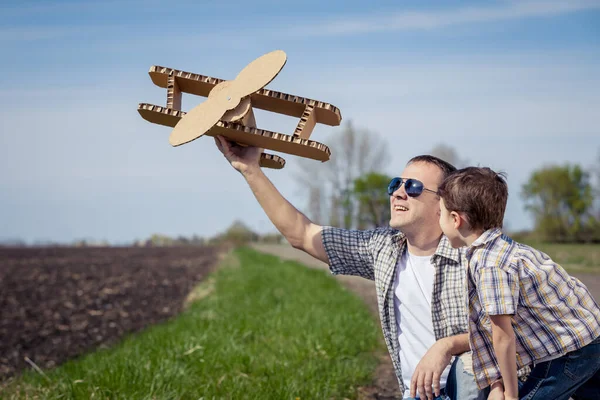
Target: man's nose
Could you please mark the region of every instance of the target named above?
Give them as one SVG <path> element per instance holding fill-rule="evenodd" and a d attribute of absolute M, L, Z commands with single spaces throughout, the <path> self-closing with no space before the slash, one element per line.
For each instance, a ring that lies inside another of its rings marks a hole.
<path fill-rule="evenodd" d="M 405 192 L 404 184 L 402 184 L 392 193 L 392 197 L 397 198 L 406 199 L 407 197 L 406 190 Z"/>

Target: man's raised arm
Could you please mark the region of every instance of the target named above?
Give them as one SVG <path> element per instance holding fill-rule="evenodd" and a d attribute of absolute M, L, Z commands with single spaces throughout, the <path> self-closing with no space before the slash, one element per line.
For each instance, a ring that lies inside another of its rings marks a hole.
<path fill-rule="evenodd" d="M 315 224 L 284 198 L 264 173 L 259 165 L 260 156 L 262 149 L 254 147 L 243 147 L 229 141 L 221 136 L 214 138 L 218 148 L 235 169 L 243 175 L 259 203 L 271 221 L 292 246 L 299 249 L 328 264 L 330 264 L 322 242 L 321 226 Z"/>

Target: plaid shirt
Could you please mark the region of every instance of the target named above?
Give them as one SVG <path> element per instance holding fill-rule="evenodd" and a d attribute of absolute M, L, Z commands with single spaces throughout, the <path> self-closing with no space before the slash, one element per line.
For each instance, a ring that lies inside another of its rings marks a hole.
<path fill-rule="evenodd" d="M 406 246 L 406 238 L 400 231 L 389 228 L 380 228 L 365 231 L 349 230 L 331 227 L 324 227 L 322 233 L 324 246 L 330 261 L 330 269 L 333 274 L 354 275 L 375 281 L 380 319 L 385 341 L 395 368 L 401 391 L 405 390 L 402 378 L 394 303 L 394 280 L 398 261 Z M 447 238 L 443 236 L 432 259 L 435 269 L 432 299 L 432 321 L 436 340 L 458 334 L 467 333 L 467 302 L 465 281 L 466 275 L 466 260 L 462 251 L 451 247 Z"/>
<path fill-rule="evenodd" d="M 473 353 L 473 364 L 477 383 L 480 388 L 486 387 L 501 376 L 493 348 L 490 315 L 513 315 L 513 325 L 516 341 L 517 365 L 523 367 L 538 361 L 562 355 L 585 346 L 600 335 L 600 309 L 587 289 L 580 281 L 570 276 L 544 253 L 514 241 L 496 228 L 485 232 L 467 249 L 466 256 L 469 261 L 468 280 L 470 345 Z"/>

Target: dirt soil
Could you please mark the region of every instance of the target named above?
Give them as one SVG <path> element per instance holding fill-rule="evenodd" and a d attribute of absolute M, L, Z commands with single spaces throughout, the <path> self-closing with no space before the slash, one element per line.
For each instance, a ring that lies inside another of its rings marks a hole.
<path fill-rule="evenodd" d="M 359 399 L 364 400 L 383 400 L 402 399 L 395 373 L 389 354 L 387 352 L 379 355 L 380 363 L 375 373 L 374 382 L 370 387 L 359 388 Z M 317 260 L 309 255 L 288 245 L 276 245 L 258 244 L 254 246 L 257 250 L 275 255 L 283 259 L 294 260 L 302 263 L 310 267 L 328 270 L 327 264 Z M 336 276 L 345 286 L 364 299 L 371 312 L 379 319 L 374 282 L 362 278 L 349 276 Z M 600 302 L 600 275 L 579 273 L 573 275 L 582 281 L 588 288 L 597 301 Z"/>
<path fill-rule="evenodd" d="M 221 253 L 217 247 L 189 247 L 175 248 L 66 248 L 0 248 L 0 382 L 26 368 L 32 368 L 26 357 L 41 368 L 50 368 L 93 349 L 110 345 L 127 333 L 138 331 L 148 326 L 169 319 L 181 311 L 187 295 L 216 265 Z"/>

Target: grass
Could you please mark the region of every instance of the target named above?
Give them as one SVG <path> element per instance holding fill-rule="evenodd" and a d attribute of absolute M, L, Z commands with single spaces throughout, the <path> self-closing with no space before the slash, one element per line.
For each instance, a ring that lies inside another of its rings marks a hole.
<path fill-rule="evenodd" d="M 196 292 L 197 300 L 183 313 L 169 322 L 128 337 L 111 349 L 97 351 L 42 374 L 29 371 L 5 387 L 1 398 L 88 399 L 324 399 L 356 397 L 356 387 L 370 383 L 377 361 L 373 351 L 380 348 L 379 326 L 360 299 L 344 289 L 325 272 L 307 268 L 247 249 L 239 249 L 234 253 L 238 262 L 228 261 Z"/>

